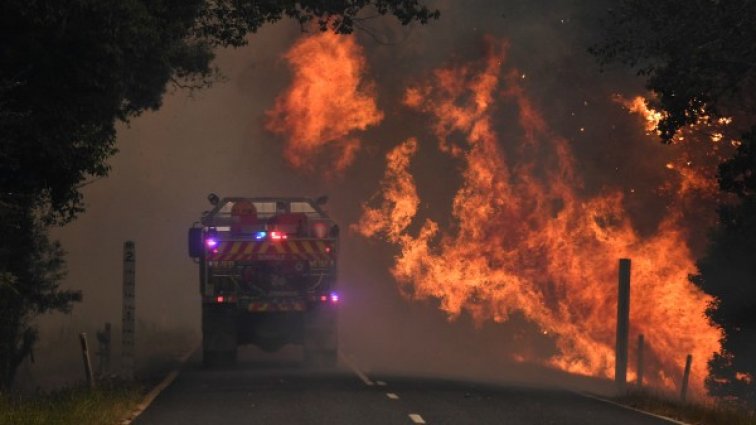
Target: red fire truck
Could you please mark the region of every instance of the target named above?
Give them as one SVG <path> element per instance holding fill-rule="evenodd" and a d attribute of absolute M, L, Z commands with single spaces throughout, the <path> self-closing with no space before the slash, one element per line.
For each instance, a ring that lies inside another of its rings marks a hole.
<path fill-rule="evenodd" d="M 253 344 L 266 351 L 275 351 L 287 344 L 302 344 L 305 362 L 317 366 L 331 366 L 337 362 L 337 309 L 340 299 L 336 289 L 339 228 L 322 209 L 327 198 L 254 198 L 232 197 L 220 199 L 212 193 L 208 198 L 213 206 L 189 231 L 189 254 L 199 265 L 199 278 L 202 303 L 203 361 L 207 365 L 235 362 L 238 345 Z"/>

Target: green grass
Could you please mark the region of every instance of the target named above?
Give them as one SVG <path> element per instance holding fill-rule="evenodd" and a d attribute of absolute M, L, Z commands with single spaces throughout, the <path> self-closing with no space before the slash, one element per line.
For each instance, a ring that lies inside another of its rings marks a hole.
<path fill-rule="evenodd" d="M 632 392 L 627 395 L 613 399 L 622 404 L 645 411 L 672 418 L 695 425 L 756 425 L 756 413 L 736 406 L 723 403 L 713 404 L 693 403 L 685 403 L 667 398 L 662 395 L 645 392 Z"/>
<path fill-rule="evenodd" d="M 141 399 L 143 394 L 138 387 L 111 384 L 92 391 L 80 388 L 60 390 L 55 392 L 13 397 L 0 396 L 0 425 L 118 425 L 131 412 Z"/>

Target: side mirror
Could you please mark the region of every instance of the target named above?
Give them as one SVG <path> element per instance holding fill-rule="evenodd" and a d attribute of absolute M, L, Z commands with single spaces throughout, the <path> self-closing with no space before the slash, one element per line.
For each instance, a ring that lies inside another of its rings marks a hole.
<path fill-rule="evenodd" d="M 319 197 L 315 200 L 315 203 L 320 206 L 325 205 L 328 201 L 328 196 L 324 195 Z"/>
<path fill-rule="evenodd" d="M 204 251 L 203 234 L 202 235 L 203 228 L 194 227 L 189 229 L 188 236 L 188 250 L 190 258 L 197 258 L 201 257 Z"/>
<path fill-rule="evenodd" d="M 210 193 L 207 198 L 210 203 L 214 206 L 218 206 L 216 205 L 218 204 L 220 199 L 219 198 L 215 193 Z"/>

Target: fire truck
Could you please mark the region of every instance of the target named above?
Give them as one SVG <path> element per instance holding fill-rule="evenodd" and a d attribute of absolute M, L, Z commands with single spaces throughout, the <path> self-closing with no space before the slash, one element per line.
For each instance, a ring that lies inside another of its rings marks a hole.
<path fill-rule="evenodd" d="M 315 366 L 327 367 L 335 365 L 337 358 L 337 327 L 339 295 L 336 289 L 339 228 L 322 209 L 327 199 L 261 197 L 257 198 L 229 197 L 221 199 L 216 194 L 209 194 L 208 199 L 212 205 L 189 230 L 189 255 L 199 266 L 199 287 L 202 303 L 203 363 L 209 366 L 236 362 L 238 345 L 253 344 L 265 351 L 273 352 L 288 344 L 302 345 L 305 363 Z"/>

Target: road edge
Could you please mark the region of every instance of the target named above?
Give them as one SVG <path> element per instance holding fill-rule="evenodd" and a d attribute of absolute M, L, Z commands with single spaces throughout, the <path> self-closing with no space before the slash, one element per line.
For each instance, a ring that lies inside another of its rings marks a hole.
<path fill-rule="evenodd" d="M 669 422 L 678 425 L 694 425 L 689 423 L 665 416 L 639 409 L 601 397 L 589 393 L 577 391 L 572 391 L 581 396 L 606 403 L 649 416 Z"/>
<path fill-rule="evenodd" d="M 196 346 L 190 350 L 189 350 L 178 359 L 179 363 L 165 378 L 148 392 L 134 410 L 129 413 L 127 417 L 120 422 L 120 425 L 131 425 L 152 403 L 159 394 L 172 384 L 189 358 L 200 348 Z"/>

